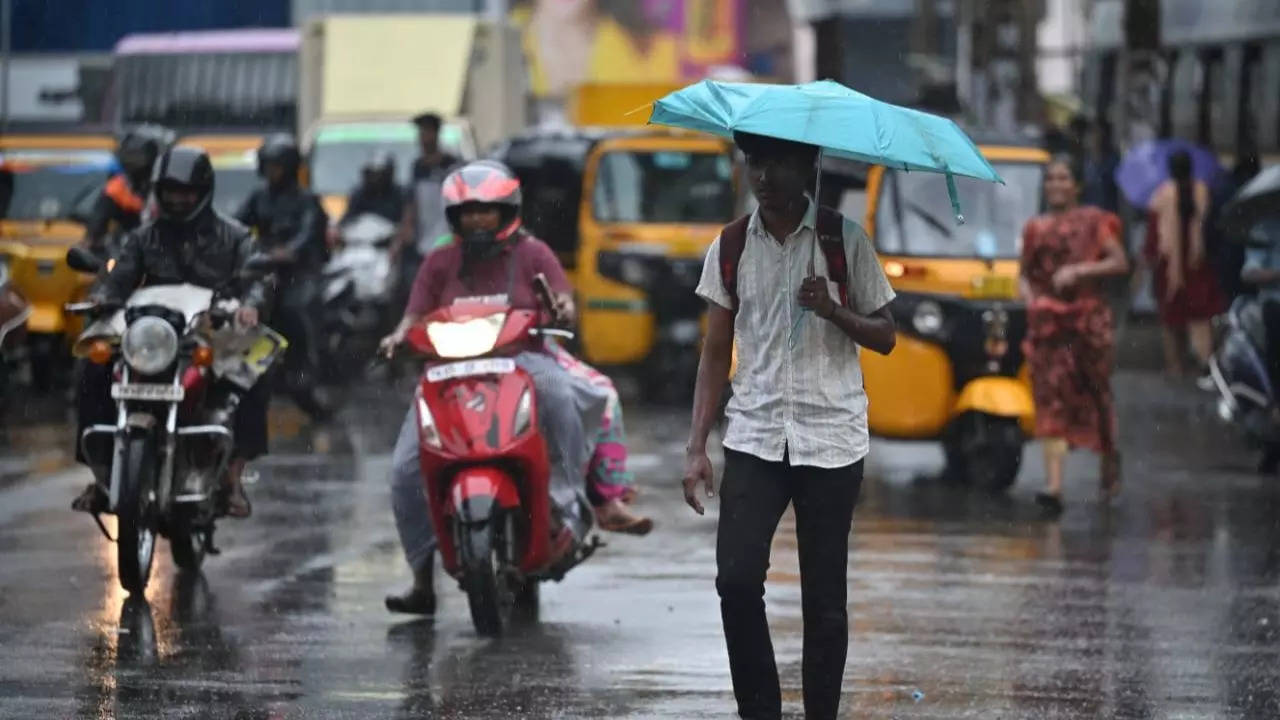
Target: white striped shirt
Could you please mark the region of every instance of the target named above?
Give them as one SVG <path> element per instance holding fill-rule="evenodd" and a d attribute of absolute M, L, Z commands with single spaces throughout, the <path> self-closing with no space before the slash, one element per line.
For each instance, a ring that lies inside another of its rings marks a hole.
<path fill-rule="evenodd" d="M 824 253 L 815 250 L 815 207 L 812 203 L 800 227 L 781 244 L 767 233 L 756 211 L 750 219 L 737 276 L 739 307 L 734 326 L 739 368 L 733 382 L 734 395 L 727 409 L 728 426 L 723 446 L 770 461 L 782 461 L 785 452 L 791 464 L 837 469 L 864 459 L 869 449 L 867 407 L 857 346 L 837 325 L 802 310 L 796 296 L 812 260 L 817 276 L 828 276 Z M 895 297 L 864 229 L 846 217 L 842 230 L 848 273 L 849 308 L 867 316 L 885 306 Z M 708 252 L 696 294 L 727 309 L 733 303 L 723 284 L 719 262 L 720 240 L 715 240 Z M 833 300 L 839 297 L 836 284 L 828 281 Z"/>

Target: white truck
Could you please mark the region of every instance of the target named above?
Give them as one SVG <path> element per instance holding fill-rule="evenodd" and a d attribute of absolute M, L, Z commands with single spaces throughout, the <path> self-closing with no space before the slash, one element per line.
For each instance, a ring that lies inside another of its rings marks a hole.
<path fill-rule="evenodd" d="M 303 27 L 299 60 L 298 136 L 309 159 L 311 188 L 325 198 L 326 209 L 334 219 L 345 209 L 346 196 L 358 182 L 361 164 L 376 152 L 388 150 L 397 158 L 397 180 L 406 183 L 413 158 L 417 155 L 416 132 L 409 119 L 425 111 L 437 112 L 445 121 L 440 140 L 446 151 L 466 159 L 527 126 L 529 112 L 528 79 L 517 29 L 467 14 L 331 14 L 312 19 Z"/>

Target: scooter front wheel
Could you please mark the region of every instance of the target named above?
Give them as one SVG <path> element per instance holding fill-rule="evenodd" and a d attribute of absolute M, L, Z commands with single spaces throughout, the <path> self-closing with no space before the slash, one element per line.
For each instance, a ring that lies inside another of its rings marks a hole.
<path fill-rule="evenodd" d="M 518 583 L 501 555 L 500 544 L 496 542 L 493 522 L 463 529 L 466 550 L 464 556 L 463 579 L 474 627 L 480 636 L 499 637 L 509 625 L 516 602 L 516 594 Z"/>

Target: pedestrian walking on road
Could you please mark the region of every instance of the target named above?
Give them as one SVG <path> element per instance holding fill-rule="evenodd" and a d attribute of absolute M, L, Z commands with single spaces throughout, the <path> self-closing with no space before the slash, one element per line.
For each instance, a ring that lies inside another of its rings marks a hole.
<path fill-rule="evenodd" d="M 1027 334 L 1023 349 L 1029 366 L 1036 409 L 1036 434 L 1044 442 L 1047 488 L 1037 495 L 1037 502 L 1053 517 L 1062 512 L 1061 487 L 1066 454 L 1071 447 L 1084 447 L 1101 454 L 1100 487 L 1108 499 L 1118 492 L 1120 484 L 1120 462 L 1116 439 L 1116 424 L 1110 380 L 1114 367 L 1114 331 L 1112 315 L 1098 281 L 1107 276 L 1124 274 L 1129 266 L 1120 238 L 1121 222 L 1117 216 L 1099 208 L 1079 205 L 1081 173 L 1072 157 L 1056 156 L 1047 167 L 1044 188 L 1047 212 L 1029 221 L 1023 230 L 1021 264 L 1021 290 L 1027 306 Z"/>
<path fill-rule="evenodd" d="M 1185 345 L 1188 339 L 1205 389 L 1213 387 L 1207 379 L 1208 362 L 1212 349 L 1211 319 L 1225 308 L 1213 265 L 1209 262 L 1205 237 L 1205 220 L 1209 213 L 1211 196 L 1209 185 L 1193 176 L 1192 158 L 1186 151 L 1178 151 L 1169 157 L 1170 179 L 1161 184 L 1152 197 L 1148 215 L 1148 229 L 1144 253 L 1155 269 L 1153 280 L 1163 331 L 1163 342 L 1167 372 L 1174 377 L 1183 376 Z"/>
<path fill-rule="evenodd" d="M 725 463 L 716 549 L 718 591 L 738 712 L 742 718 L 771 719 L 781 716 L 780 685 L 763 600 L 772 537 L 788 503 L 795 507 L 804 621 L 803 677 L 805 717 L 814 720 L 837 718 L 849 634 L 846 591 L 851 516 L 859 494 L 869 441 L 858 346 L 888 354 L 895 344 L 895 326 L 887 308 L 894 295 L 863 229 L 833 210 L 818 207 L 804 192 L 815 173 L 816 146 L 735 132 L 735 141 L 747 157 L 749 183 L 759 203 L 759 210 L 725 227 L 708 252 L 697 293 L 709 303 L 709 325 L 698 372 L 684 482 L 685 501 L 700 515 L 699 485 L 711 496 L 714 478 L 705 443 L 717 417 L 736 338 L 739 362 L 724 440 Z"/>

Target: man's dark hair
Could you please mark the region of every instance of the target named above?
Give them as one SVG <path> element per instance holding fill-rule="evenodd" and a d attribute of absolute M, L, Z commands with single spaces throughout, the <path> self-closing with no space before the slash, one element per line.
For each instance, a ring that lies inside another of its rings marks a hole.
<path fill-rule="evenodd" d="M 1063 165 L 1068 169 L 1077 185 L 1082 185 L 1084 181 L 1084 162 L 1078 153 L 1060 152 L 1053 154 L 1048 165 Z"/>
<path fill-rule="evenodd" d="M 805 159 L 811 164 L 815 162 L 820 148 L 813 145 L 756 134 L 734 131 L 734 143 L 742 152 L 749 156 L 772 157 L 787 155 Z"/>
<path fill-rule="evenodd" d="M 420 128 L 429 128 L 437 132 L 440 130 L 443 123 L 441 116 L 433 112 L 425 112 L 418 115 L 413 118 L 413 123 Z"/>

